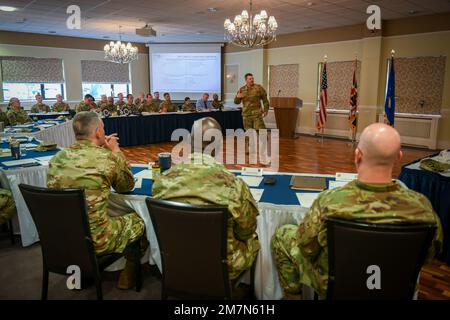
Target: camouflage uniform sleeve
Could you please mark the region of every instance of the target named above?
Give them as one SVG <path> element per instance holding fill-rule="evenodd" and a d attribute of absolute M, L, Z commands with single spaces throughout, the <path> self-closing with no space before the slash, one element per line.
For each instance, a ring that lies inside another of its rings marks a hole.
<path fill-rule="evenodd" d="M 433 239 L 427 254 L 427 257 L 425 261 L 425 264 L 430 263 L 431 261 L 435 256 L 437 254 L 441 252 L 443 245 L 443 234 L 442 227 L 440 219 L 434 211 L 430 202 L 425 196 L 421 196 L 421 199 L 423 204 L 425 208 L 429 209 L 430 212 L 432 212 L 435 219 L 436 227 L 436 231 Z"/>
<path fill-rule="evenodd" d="M 322 248 L 327 246 L 326 235 L 326 231 L 325 224 L 322 218 L 322 215 L 320 203 L 320 196 L 315 201 L 309 211 L 306 215 L 304 219 L 299 226 L 299 246 L 302 253 L 305 258 L 312 261 L 316 259 L 319 255 L 322 250 Z"/>
<path fill-rule="evenodd" d="M 236 104 L 240 104 L 241 103 L 243 98 L 239 98 L 236 96 L 235 95 L 234 102 Z M 242 86 L 239 90 L 239 91 L 242 90 Z"/>
<path fill-rule="evenodd" d="M 235 214 L 232 212 L 233 216 L 237 218 L 234 219 L 235 224 L 234 231 L 236 238 L 240 240 L 245 241 L 253 237 L 255 232 L 256 232 L 258 211 L 256 203 L 248 187 L 242 180 L 236 178 L 237 190 L 242 190 L 240 199 L 240 207 L 238 208 L 239 212 Z"/>
<path fill-rule="evenodd" d="M 134 185 L 134 177 L 129 166 L 126 161 L 125 156 L 120 152 L 118 153 L 111 153 L 112 161 L 115 165 L 112 171 L 113 175 L 111 183 L 112 187 L 119 193 L 129 192 L 133 189 Z"/>
<path fill-rule="evenodd" d="M 261 98 L 263 102 L 264 110 L 264 112 L 268 112 L 269 108 L 269 102 L 267 96 L 267 94 L 264 88 L 261 85 Z"/>
<path fill-rule="evenodd" d="M 9 112 L 7 113 L 7 117 L 9 124 L 9 125 L 13 126 L 17 124 L 17 120 L 15 114 L 13 112 Z"/>

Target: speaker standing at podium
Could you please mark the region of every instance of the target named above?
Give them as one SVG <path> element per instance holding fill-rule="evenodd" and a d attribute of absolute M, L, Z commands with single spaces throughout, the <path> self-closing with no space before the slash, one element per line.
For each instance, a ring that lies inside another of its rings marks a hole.
<path fill-rule="evenodd" d="M 269 102 L 267 98 L 267 94 L 265 90 L 262 86 L 258 84 L 254 84 L 254 78 L 251 73 L 247 73 L 245 76 L 246 85 L 240 88 L 234 100 L 234 103 L 237 104 L 243 103 L 243 107 L 242 112 L 243 119 L 244 129 L 247 130 L 252 128 L 257 130 L 266 128 L 263 119 L 263 117 L 267 116 L 269 108 Z M 261 100 L 262 100 L 264 109 L 261 109 Z"/>

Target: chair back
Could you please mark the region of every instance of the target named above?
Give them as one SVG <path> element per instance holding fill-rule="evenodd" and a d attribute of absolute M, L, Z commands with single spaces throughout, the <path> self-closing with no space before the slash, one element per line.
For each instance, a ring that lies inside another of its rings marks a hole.
<path fill-rule="evenodd" d="M 419 273 L 425 261 L 428 250 L 436 230 L 435 225 L 393 225 L 361 224 L 353 222 L 327 218 L 328 255 L 329 273 L 327 299 L 412 299 L 416 288 Z"/>
<path fill-rule="evenodd" d="M 227 222 L 228 212 L 227 207 L 217 206 L 197 206 L 181 203 L 147 198 L 146 200 L 161 252 L 163 296 L 171 296 L 183 298 L 200 298 L 219 299 L 230 298 L 231 290 L 228 277 L 227 258 Z"/>
<path fill-rule="evenodd" d="M 30 212 L 38 232 L 41 244 L 44 264 L 48 271 L 62 274 L 66 274 L 68 266 L 73 265 L 79 266 L 82 275 L 98 275 L 98 267 L 91 238 L 85 199 L 85 194 L 83 189 L 49 189 L 20 184 L 19 187 Z"/>

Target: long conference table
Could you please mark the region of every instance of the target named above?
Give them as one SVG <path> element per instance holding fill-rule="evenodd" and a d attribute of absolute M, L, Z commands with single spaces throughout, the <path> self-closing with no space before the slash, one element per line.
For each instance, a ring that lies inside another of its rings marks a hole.
<path fill-rule="evenodd" d="M 164 113 L 149 113 L 137 116 L 136 115 L 107 117 L 103 118 L 106 134 L 117 133 L 120 139 L 120 146 L 130 146 L 141 145 L 171 141 L 172 133 L 177 129 L 185 129 L 190 132 L 194 121 L 206 117 L 211 117 L 217 120 L 225 133 L 225 129 L 239 129 L 243 128 L 242 114 L 240 110 L 228 110 L 225 111 L 180 112 Z"/>

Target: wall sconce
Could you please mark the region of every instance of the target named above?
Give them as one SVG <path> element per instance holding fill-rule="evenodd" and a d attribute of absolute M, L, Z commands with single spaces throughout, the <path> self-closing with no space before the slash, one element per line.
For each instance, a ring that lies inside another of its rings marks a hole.
<path fill-rule="evenodd" d="M 226 77 L 227 81 L 230 81 L 228 82 L 233 83 L 235 79 L 235 74 L 226 74 Z"/>
<path fill-rule="evenodd" d="M 424 108 L 425 102 L 424 100 L 420 100 L 419 104 L 421 108 Z"/>

